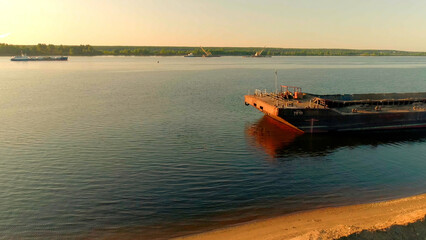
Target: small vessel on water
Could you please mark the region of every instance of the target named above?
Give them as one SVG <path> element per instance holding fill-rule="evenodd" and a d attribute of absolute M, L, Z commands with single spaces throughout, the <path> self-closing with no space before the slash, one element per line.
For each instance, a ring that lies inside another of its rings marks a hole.
<path fill-rule="evenodd" d="M 264 53 L 265 48 L 265 46 L 263 49 L 255 52 L 255 54 L 248 56 L 242 56 L 245 57 L 253 57 L 257 58 L 262 57 L 272 57 L 269 55 L 262 55 L 263 51 Z"/>
<path fill-rule="evenodd" d="M 34 57 L 30 57 L 26 55 L 21 53 L 21 54 L 22 55 L 13 57 L 9 60 L 14 61 L 67 61 L 68 59 L 68 57 L 60 56 L 48 56 Z"/>
<path fill-rule="evenodd" d="M 183 56 L 186 57 L 194 57 L 196 56 L 192 53 L 190 53 L 186 55 Z"/>
<path fill-rule="evenodd" d="M 383 130 L 417 128 L 426 128 L 426 92 L 410 93 L 388 93 L 354 94 L 320 95 L 316 94 L 303 93 L 302 88 L 282 85 L 280 91 L 270 92 L 256 90 L 254 94 L 245 96 L 245 105 L 251 105 L 265 114 L 301 133 L 306 132 L 310 133 L 329 132 L 373 130 Z"/>

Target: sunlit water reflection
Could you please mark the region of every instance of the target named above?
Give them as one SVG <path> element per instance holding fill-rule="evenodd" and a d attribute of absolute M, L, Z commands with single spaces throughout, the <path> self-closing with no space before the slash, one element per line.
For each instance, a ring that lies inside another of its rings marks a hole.
<path fill-rule="evenodd" d="M 210 59 L 174 57 L 73 57 L 67 62 L 11 62 L 3 56 L 0 60 L 0 213 L 0 231 L 5 238 L 33 239 L 70 238 L 136 237 L 151 239 L 187 234 L 231 224 L 307 209 L 381 200 L 423 193 L 426 188 L 425 133 L 421 131 L 398 133 L 374 133 L 342 135 L 300 136 L 284 129 L 252 108 L 244 106 L 243 95 L 256 88 L 274 89 L 273 70 L 277 68 L 280 82 L 303 87 L 308 92 L 320 93 L 412 92 L 426 91 L 426 58 L 418 57 L 278 57 L 259 59 L 228 57 Z"/>

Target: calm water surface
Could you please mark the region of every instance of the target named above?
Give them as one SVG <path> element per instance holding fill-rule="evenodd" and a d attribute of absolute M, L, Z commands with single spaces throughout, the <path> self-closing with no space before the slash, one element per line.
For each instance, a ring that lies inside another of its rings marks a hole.
<path fill-rule="evenodd" d="M 400 133 L 372 133 L 343 135 L 297 136 L 281 127 L 251 107 L 244 106 L 243 95 L 257 88 L 274 89 L 274 69 L 278 70 L 279 82 L 303 87 L 305 91 L 319 94 L 332 93 L 401 92 L 426 91 L 426 57 L 278 57 L 259 59 L 232 57 L 213 58 L 153 57 L 71 57 L 68 62 L 11 62 L 3 56 L 0 62 L 0 235 L 5 239 L 128 238 L 155 239 L 192 233 L 232 224 L 308 209 L 390 199 L 426 192 L 426 131 L 408 131 Z"/>

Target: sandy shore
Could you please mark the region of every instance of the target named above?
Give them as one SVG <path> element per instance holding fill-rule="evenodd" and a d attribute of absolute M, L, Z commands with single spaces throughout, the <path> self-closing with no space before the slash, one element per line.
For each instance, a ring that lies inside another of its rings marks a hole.
<path fill-rule="evenodd" d="M 335 239 L 364 231 L 362 230 L 374 231 L 387 229 L 395 225 L 406 225 L 423 219 L 426 214 L 426 194 L 406 198 L 376 203 L 364 204 L 340 207 L 327 208 L 292 214 L 265 220 L 252 222 L 245 224 L 233 227 L 221 229 L 200 234 L 177 238 L 181 240 L 219 240 L 227 239 L 240 240 L 259 239 L 266 240 L 291 239 L 295 240 L 314 239 Z"/>

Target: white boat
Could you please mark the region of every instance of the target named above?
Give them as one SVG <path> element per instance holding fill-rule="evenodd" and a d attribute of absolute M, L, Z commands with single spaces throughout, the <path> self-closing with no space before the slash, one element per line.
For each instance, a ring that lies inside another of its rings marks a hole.
<path fill-rule="evenodd" d="M 189 53 L 189 54 L 183 56 L 186 57 L 195 57 L 193 53 Z"/>

